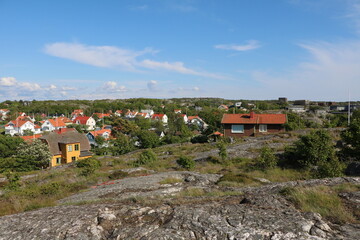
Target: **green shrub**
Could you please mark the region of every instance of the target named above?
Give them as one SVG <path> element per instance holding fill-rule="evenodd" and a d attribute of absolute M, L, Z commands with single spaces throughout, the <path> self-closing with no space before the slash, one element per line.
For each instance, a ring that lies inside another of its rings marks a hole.
<path fill-rule="evenodd" d="M 81 160 L 75 163 L 78 168 L 81 168 L 81 170 L 80 174 L 84 176 L 88 176 L 94 173 L 97 169 L 101 167 L 101 165 L 100 161 L 94 158 L 86 158 L 88 159 Z"/>
<path fill-rule="evenodd" d="M 193 169 L 195 166 L 195 161 L 191 158 L 187 156 L 180 156 L 180 158 L 176 161 L 178 165 L 179 165 L 183 168 L 184 168 L 188 170 Z"/>
<path fill-rule="evenodd" d="M 59 183 L 55 182 L 51 183 L 41 186 L 40 191 L 42 195 L 54 195 L 58 193 L 59 193 L 60 189 L 60 187 Z"/>
<path fill-rule="evenodd" d="M 277 163 L 277 158 L 275 155 L 274 150 L 269 147 L 269 146 L 266 145 L 261 148 L 260 156 L 256 159 L 256 164 L 259 169 L 263 170 L 270 169 L 276 167 Z"/>
<path fill-rule="evenodd" d="M 217 145 L 217 147 L 219 151 L 219 157 L 221 157 L 222 161 L 225 161 L 226 160 L 228 156 L 227 149 L 225 143 L 221 142 L 220 141 Z"/>
<path fill-rule="evenodd" d="M 20 176 L 19 174 L 15 172 L 16 173 L 11 172 L 7 172 L 5 175 L 8 181 L 8 183 L 7 188 L 13 190 L 18 189 L 20 186 Z"/>
<path fill-rule="evenodd" d="M 134 162 L 134 166 L 139 167 L 139 166 L 155 162 L 156 160 L 157 162 L 157 157 L 155 153 L 150 149 L 143 151 L 140 155 L 138 159 Z"/>
<path fill-rule="evenodd" d="M 129 173 L 125 172 L 121 170 L 117 170 L 113 172 L 109 175 L 109 179 L 117 179 L 124 178 L 129 176 Z"/>

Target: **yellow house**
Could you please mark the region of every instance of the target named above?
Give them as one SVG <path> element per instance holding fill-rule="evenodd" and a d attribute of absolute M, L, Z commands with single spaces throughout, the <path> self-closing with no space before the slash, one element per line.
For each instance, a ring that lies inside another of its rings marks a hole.
<path fill-rule="evenodd" d="M 52 157 L 50 164 L 50 167 L 57 166 L 69 163 L 91 157 L 93 155 L 90 151 L 91 148 L 87 138 L 85 135 L 80 133 L 74 129 L 69 131 L 63 132 L 52 132 L 46 135 L 43 135 L 40 139 L 44 142 L 48 144 Z"/>

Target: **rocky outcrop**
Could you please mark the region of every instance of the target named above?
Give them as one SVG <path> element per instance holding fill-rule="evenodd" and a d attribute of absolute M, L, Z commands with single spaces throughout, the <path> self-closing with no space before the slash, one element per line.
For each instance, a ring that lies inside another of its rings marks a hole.
<path fill-rule="evenodd" d="M 296 186 L 333 185 L 346 182 L 360 183 L 360 178 L 341 178 L 268 184 L 260 187 L 229 189 L 225 191 L 243 192 L 235 196 L 221 196 L 213 197 L 209 195 L 189 196 L 181 201 L 173 195 L 177 192 L 169 189 L 178 189 L 201 188 L 205 191 L 220 190 L 214 183 L 221 177 L 214 174 L 203 174 L 188 172 L 169 172 L 124 179 L 115 184 L 104 184 L 90 189 L 86 192 L 77 194 L 60 202 L 67 204 L 84 200 L 101 200 L 104 194 L 113 200 L 110 204 L 96 203 L 75 206 L 67 205 L 41 209 L 35 211 L 0 217 L 0 239 L 117 239 L 216 239 L 317 239 L 356 239 L 360 234 L 360 225 L 351 224 L 339 225 L 328 223 L 317 213 L 304 213 L 299 211 L 278 193 L 281 188 L 289 186 Z M 159 184 L 166 178 L 177 178 L 183 181 L 171 184 Z M 352 201 L 358 201 L 359 192 L 342 196 Z M 142 203 L 125 199 L 136 194 L 143 199 Z"/>

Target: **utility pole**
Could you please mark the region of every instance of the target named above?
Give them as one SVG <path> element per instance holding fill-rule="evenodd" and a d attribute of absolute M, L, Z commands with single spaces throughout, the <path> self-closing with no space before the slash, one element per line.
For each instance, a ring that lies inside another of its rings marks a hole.
<path fill-rule="evenodd" d="M 350 108 L 351 107 L 350 100 L 350 89 L 348 95 L 349 95 L 348 98 L 349 96 L 348 107 L 348 127 L 350 124 L 350 120 L 351 122 L 350 115 L 351 115 Z"/>

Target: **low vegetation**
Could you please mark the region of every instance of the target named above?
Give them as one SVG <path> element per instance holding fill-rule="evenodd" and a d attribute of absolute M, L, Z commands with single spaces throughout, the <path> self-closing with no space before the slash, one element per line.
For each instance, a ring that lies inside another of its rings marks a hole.
<path fill-rule="evenodd" d="M 350 207 L 337 195 L 341 192 L 360 191 L 360 186 L 358 185 L 343 184 L 336 186 L 332 187 L 326 186 L 304 187 L 292 188 L 285 188 L 280 193 L 287 197 L 287 199 L 294 203 L 296 207 L 305 212 L 312 212 L 319 213 L 323 217 L 327 219 L 336 223 L 357 222 L 355 215 L 359 215 L 359 211 L 356 206 L 354 207 Z"/>

